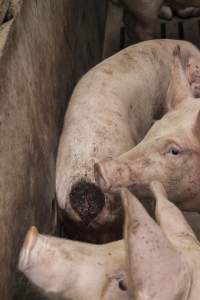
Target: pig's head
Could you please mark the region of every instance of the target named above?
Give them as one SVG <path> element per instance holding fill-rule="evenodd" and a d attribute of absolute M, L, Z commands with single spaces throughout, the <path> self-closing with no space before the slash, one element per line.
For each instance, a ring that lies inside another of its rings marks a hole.
<path fill-rule="evenodd" d="M 168 111 L 161 120 L 155 122 L 143 140 L 134 148 L 117 158 L 103 161 L 95 165 L 95 173 L 96 179 L 103 190 L 112 192 L 117 191 L 123 187 L 128 187 L 141 197 L 151 197 L 149 185 L 152 180 L 159 180 L 164 186 L 171 200 L 177 203 L 182 209 L 191 210 L 200 210 L 200 118 L 200 100 L 193 98 L 190 86 L 184 72 L 179 59 L 179 48 L 174 53 L 174 62 L 172 72 L 172 78 L 168 90 L 166 102 Z"/>
<path fill-rule="evenodd" d="M 123 241 L 119 241 L 102 245 L 97 245 L 53 237 L 40 234 L 35 227 L 32 227 L 27 234 L 19 256 L 18 269 L 33 283 L 52 299 L 74 299 L 79 300 L 98 299 L 102 299 L 102 295 L 106 295 L 104 299 L 111 299 L 110 297 L 106 297 L 107 294 L 115 296 L 112 299 L 122 299 L 126 293 L 120 287 L 120 281 L 125 279 L 124 265 L 125 261 L 124 245 Z"/>
<path fill-rule="evenodd" d="M 95 166 L 96 179 L 101 187 L 105 191 L 117 191 L 123 187 L 130 187 L 139 196 L 150 196 L 149 191 L 149 183 L 153 180 L 160 180 L 165 187 L 171 199 L 175 201 L 184 209 L 195 209 L 200 208 L 200 141 L 197 135 L 198 129 L 200 125 L 200 114 L 196 109 L 200 109 L 199 103 L 196 107 L 183 107 L 181 114 L 183 118 L 180 118 L 180 111 L 174 111 L 168 114 L 161 120 L 156 122 L 141 143 L 131 150 L 116 159 L 103 161 Z M 194 123 L 190 118 L 195 118 Z M 190 198 L 190 202 L 186 201 Z"/>

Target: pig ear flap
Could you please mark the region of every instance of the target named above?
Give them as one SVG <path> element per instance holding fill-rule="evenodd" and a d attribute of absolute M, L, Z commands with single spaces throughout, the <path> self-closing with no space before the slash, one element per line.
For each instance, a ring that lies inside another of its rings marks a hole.
<path fill-rule="evenodd" d="M 157 222 L 166 236 L 172 243 L 172 244 L 177 246 L 186 240 L 186 236 L 191 241 L 191 245 L 196 239 L 195 234 L 187 222 L 185 218 L 182 213 L 177 206 L 168 200 L 166 192 L 163 186 L 160 182 L 154 181 L 150 184 L 150 188 L 156 200 L 156 209 L 155 213 Z"/>
<path fill-rule="evenodd" d="M 128 286 L 132 297 L 140 299 L 150 299 L 150 295 L 156 295 L 156 299 L 173 299 L 177 298 L 177 295 L 182 295 L 181 289 L 187 285 L 188 278 L 185 278 L 186 271 L 182 269 L 182 262 L 179 254 L 167 238 L 160 227 L 148 214 L 145 209 L 136 197 L 133 196 L 127 189 L 123 189 L 121 194 L 125 210 L 125 237 L 127 272 Z M 172 273 L 172 277 L 168 275 Z M 168 295 L 166 298 L 166 290 Z M 180 289 L 177 291 L 177 286 Z"/>
<path fill-rule="evenodd" d="M 200 109 L 197 115 L 193 129 L 193 132 L 196 137 L 200 140 Z"/>
<path fill-rule="evenodd" d="M 197 58 L 193 57 L 189 57 L 188 62 L 186 68 L 186 70 L 187 78 L 191 87 L 191 89 L 192 93 L 195 98 L 200 98 L 200 62 Z"/>
<path fill-rule="evenodd" d="M 191 89 L 184 70 L 181 61 L 181 50 L 179 45 L 177 45 L 173 52 L 173 60 L 171 72 L 171 78 L 168 89 L 166 98 L 166 102 L 167 110 L 171 110 L 176 109 L 176 107 L 180 105 L 187 100 L 192 97 Z"/>

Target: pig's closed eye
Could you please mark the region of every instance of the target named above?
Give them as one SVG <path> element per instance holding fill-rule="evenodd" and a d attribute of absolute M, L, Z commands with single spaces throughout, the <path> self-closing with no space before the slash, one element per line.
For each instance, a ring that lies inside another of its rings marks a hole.
<path fill-rule="evenodd" d="M 179 155 L 181 152 L 181 151 L 178 147 L 172 146 L 174 147 L 171 147 L 168 149 L 167 154 L 169 154 L 175 156 Z"/>

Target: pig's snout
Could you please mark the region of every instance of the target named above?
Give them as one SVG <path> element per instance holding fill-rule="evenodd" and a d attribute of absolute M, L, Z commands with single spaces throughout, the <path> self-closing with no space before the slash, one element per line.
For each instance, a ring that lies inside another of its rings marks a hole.
<path fill-rule="evenodd" d="M 30 254 L 34 247 L 36 243 L 39 233 L 37 229 L 34 226 L 30 228 L 26 235 L 25 240 L 23 244 L 23 246 L 21 250 L 19 259 L 18 268 L 20 271 L 24 272 L 29 265 L 29 262 Z"/>
<path fill-rule="evenodd" d="M 100 188 L 93 183 L 89 182 L 84 181 L 86 180 L 81 180 L 73 185 L 70 194 L 70 202 L 71 206 L 73 209 L 79 216 L 84 222 L 88 223 L 98 216 L 102 210 L 105 205 L 105 197 L 103 193 Z"/>

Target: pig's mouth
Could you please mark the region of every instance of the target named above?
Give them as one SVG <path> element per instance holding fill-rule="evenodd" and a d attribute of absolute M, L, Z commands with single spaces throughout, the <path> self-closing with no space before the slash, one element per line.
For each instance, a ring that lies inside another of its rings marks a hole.
<path fill-rule="evenodd" d="M 70 197 L 70 203 L 73 210 L 77 213 L 83 223 L 84 222 L 85 224 L 89 223 L 97 217 L 105 206 L 105 198 L 104 194 L 100 188 L 94 183 L 85 181 L 86 180 L 79 180 L 81 181 L 75 183 L 72 187 L 69 197 Z"/>

